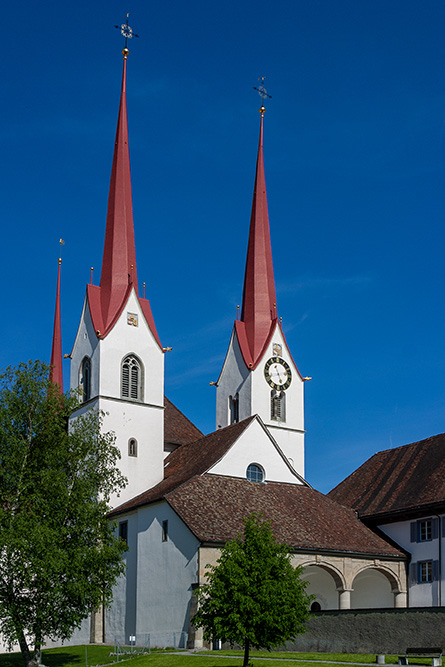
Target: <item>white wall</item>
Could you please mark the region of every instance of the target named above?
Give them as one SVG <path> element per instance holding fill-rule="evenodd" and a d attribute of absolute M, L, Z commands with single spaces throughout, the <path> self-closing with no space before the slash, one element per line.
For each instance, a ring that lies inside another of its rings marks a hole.
<path fill-rule="evenodd" d="M 229 406 L 229 396 L 234 396 L 237 392 L 239 395 L 239 419 L 240 421 L 252 415 L 251 398 L 251 373 L 247 368 L 242 356 L 235 329 L 233 329 L 231 338 L 228 350 L 220 376 L 218 380 L 216 407 L 216 429 L 230 425 Z"/>
<path fill-rule="evenodd" d="M 119 517 L 119 521 L 128 520 L 128 541 L 130 549 L 127 555 L 127 572 L 117 584 L 111 609 L 106 612 L 106 637 L 108 642 L 113 643 L 117 637 L 126 638 L 131 634 L 136 634 L 140 638 L 150 634 L 152 645 L 171 645 L 173 634 L 189 633 L 189 615 L 194 586 L 197 582 L 198 574 L 198 542 L 167 502 L 163 501 L 152 505 L 140 508 L 137 512 Z M 164 520 L 168 520 L 168 541 L 162 542 L 162 524 Z"/>
<path fill-rule="evenodd" d="M 380 525 L 379 528 L 403 548 L 411 554 L 411 569 L 414 568 L 412 564 L 427 560 L 436 561 L 442 561 L 437 569 L 442 578 L 429 583 L 418 583 L 417 578 L 411 571 L 409 575 L 409 607 L 443 606 L 445 602 L 445 545 L 443 532 L 443 516 L 425 515 L 425 519 L 438 519 L 438 535 L 433 539 L 422 542 L 411 541 L 411 524 L 413 520 L 402 521 Z"/>

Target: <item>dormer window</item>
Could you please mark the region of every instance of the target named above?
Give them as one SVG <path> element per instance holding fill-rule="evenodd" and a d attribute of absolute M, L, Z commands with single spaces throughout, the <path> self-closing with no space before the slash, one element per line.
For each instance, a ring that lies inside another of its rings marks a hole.
<path fill-rule="evenodd" d="M 81 392 L 81 401 L 85 402 L 89 400 L 91 396 L 91 362 L 90 358 L 86 356 L 82 361 L 79 374 L 79 384 Z"/>
<path fill-rule="evenodd" d="M 143 401 L 143 369 L 142 362 L 134 355 L 129 355 L 123 359 L 121 370 L 121 397 L 124 398 L 136 401 Z"/>

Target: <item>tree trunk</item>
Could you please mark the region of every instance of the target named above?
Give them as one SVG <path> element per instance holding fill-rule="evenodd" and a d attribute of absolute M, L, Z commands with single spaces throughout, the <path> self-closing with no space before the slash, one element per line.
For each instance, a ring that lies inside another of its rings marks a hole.
<path fill-rule="evenodd" d="M 247 638 L 245 641 L 244 652 L 244 658 L 243 667 L 247 667 L 248 666 L 249 658 L 250 642 Z"/>
<path fill-rule="evenodd" d="M 17 635 L 22 656 L 24 663 L 24 667 L 28 667 L 32 660 L 30 651 L 23 631 L 19 631 Z"/>

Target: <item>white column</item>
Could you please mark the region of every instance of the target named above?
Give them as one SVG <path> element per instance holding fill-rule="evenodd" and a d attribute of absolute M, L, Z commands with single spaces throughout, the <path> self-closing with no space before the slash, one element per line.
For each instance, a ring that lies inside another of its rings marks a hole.
<path fill-rule="evenodd" d="M 350 609 L 350 595 L 353 589 L 338 589 L 339 595 L 339 608 L 340 610 L 345 609 Z"/>
<path fill-rule="evenodd" d="M 393 590 L 394 596 L 394 607 L 397 608 L 406 608 L 407 606 L 407 593 L 396 590 Z"/>

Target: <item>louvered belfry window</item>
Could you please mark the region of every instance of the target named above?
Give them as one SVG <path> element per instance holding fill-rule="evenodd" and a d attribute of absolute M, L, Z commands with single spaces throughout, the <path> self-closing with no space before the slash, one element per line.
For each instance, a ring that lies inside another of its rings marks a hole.
<path fill-rule="evenodd" d="M 276 421 L 285 422 L 286 420 L 285 402 L 286 400 L 285 392 L 283 391 L 271 390 L 271 420 Z"/>
<path fill-rule="evenodd" d="M 143 380 L 143 374 L 142 365 L 139 359 L 133 355 L 129 355 L 122 361 L 121 390 L 121 397 L 137 401 L 138 400 L 143 400 L 142 392 Z"/>

